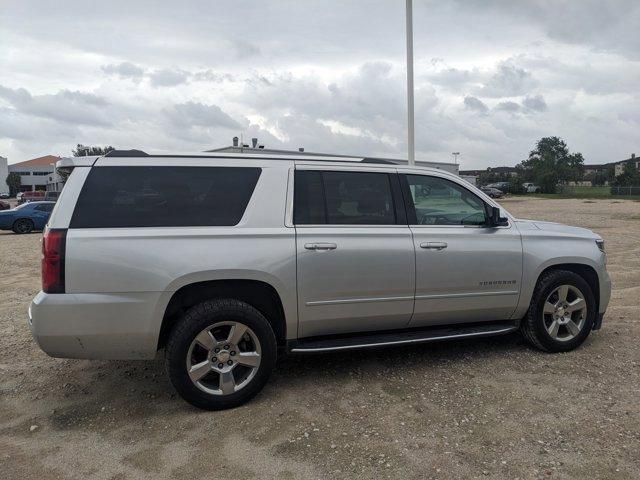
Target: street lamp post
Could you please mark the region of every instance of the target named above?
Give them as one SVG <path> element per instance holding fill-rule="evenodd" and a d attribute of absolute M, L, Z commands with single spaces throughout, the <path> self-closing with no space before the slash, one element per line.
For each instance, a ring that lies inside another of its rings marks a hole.
<path fill-rule="evenodd" d="M 413 43 L 412 0 L 406 0 L 406 33 L 407 55 L 407 105 L 408 151 L 408 165 L 415 165 L 415 152 L 414 129 L 414 93 L 413 70 Z"/>

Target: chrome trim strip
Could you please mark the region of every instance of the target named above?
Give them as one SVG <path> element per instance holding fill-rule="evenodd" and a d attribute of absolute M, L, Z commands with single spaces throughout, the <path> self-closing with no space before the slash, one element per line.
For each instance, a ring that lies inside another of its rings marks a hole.
<path fill-rule="evenodd" d="M 397 297 L 382 297 L 366 298 L 344 299 L 333 300 L 319 301 L 312 301 L 306 302 L 306 306 L 330 305 L 339 304 L 366 303 L 379 302 L 396 301 L 409 300 L 413 300 L 414 296 L 399 296 Z"/>
<path fill-rule="evenodd" d="M 348 345 L 332 347 L 310 348 L 311 349 L 299 348 L 292 348 L 291 353 L 303 353 L 322 352 L 365 348 L 403 344 L 422 343 L 447 339 L 468 338 L 508 333 L 517 330 L 516 326 L 509 327 L 496 330 L 490 330 L 482 332 L 478 332 L 463 334 L 444 335 L 444 336 L 420 338 L 377 343 L 365 344 Z"/>
<path fill-rule="evenodd" d="M 419 295 L 414 296 L 416 300 L 429 299 L 451 298 L 472 297 L 480 296 L 503 295 L 515 295 L 519 294 L 519 291 L 508 290 L 510 291 L 501 291 L 479 292 L 460 293 L 448 294 Z"/>

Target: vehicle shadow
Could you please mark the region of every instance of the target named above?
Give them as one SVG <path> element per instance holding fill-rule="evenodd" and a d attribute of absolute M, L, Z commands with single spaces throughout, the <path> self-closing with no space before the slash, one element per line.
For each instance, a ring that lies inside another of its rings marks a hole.
<path fill-rule="evenodd" d="M 289 355 L 279 359 L 276 369 L 264 390 L 254 402 L 273 404 L 286 396 L 313 395 L 313 390 L 318 391 L 330 387 L 335 390 L 348 389 L 347 385 L 356 376 L 359 383 L 365 385 L 380 382 L 380 370 L 385 369 L 394 375 L 408 378 L 427 375 L 431 369 L 446 368 L 451 371 L 476 369 L 492 359 L 524 355 L 544 355 L 527 346 L 517 333 L 490 338 L 461 340 L 318 354 Z M 154 361 L 82 361 L 64 360 L 67 368 L 59 368 L 49 381 L 60 382 L 58 398 L 69 408 L 60 408 L 50 418 L 59 429 L 75 428 L 102 409 L 126 411 L 123 422 L 136 418 L 151 418 L 171 412 L 199 412 L 181 400 L 171 386 L 164 369 L 164 355 L 160 352 Z M 50 398 L 49 406 L 55 399 Z"/>

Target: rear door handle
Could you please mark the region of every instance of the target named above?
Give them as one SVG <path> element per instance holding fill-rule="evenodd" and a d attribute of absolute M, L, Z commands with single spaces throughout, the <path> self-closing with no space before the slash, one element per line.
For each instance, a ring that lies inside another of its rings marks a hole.
<path fill-rule="evenodd" d="M 303 246 L 308 250 L 333 250 L 337 248 L 337 245 L 334 243 L 307 243 Z"/>
<path fill-rule="evenodd" d="M 420 245 L 421 248 L 426 249 L 437 250 L 441 250 L 446 249 L 448 245 L 447 244 L 446 242 L 422 242 Z"/>

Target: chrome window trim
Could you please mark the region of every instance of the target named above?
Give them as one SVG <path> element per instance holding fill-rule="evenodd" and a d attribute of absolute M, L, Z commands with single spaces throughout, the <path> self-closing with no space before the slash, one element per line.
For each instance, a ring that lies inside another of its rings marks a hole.
<path fill-rule="evenodd" d="M 468 188 L 465 181 L 448 174 L 440 174 L 440 172 L 427 172 L 404 168 L 397 170 L 398 175 L 413 175 L 435 177 L 451 181 L 481 200 L 482 202 L 491 206 L 500 208 L 506 215 L 508 224 L 505 226 L 496 226 L 494 227 L 482 225 L 432 225 L 408 224 L 412 228 L 472 228 L 476 229 L 481 228 L 490 230 L 501 229 L 508 229 L 512 228 L 512 216 L 502 207 L 481 191 L 476 192 Z"/>
<path fill-rule="evenodd" d="M 312 228 L 393 228 L 395 227 L 408 228 L 409 224 L 304 224 L 298 225 L 293 222 L 294 203 L 294 194 L 295 170 L 314 171 L 349 171 L 361 173 L 381 173 L 389 175 L 393 175 L 398 173 L 396 169 L 372 167 L 369 165 L 362 165 L 360 164 L 351 166 L 335 165 L 326 166 L 324 165 L 301 165 L 296 163 L 295 168 L 290 169 L 289 176 L 290 191 L 287 192 L 287 198 L 288 202 L 291 194 L 291 201 L 287 206 L 288 208 L 285 223 L 286 227 L 305 228 L 309 227 Z"/>

